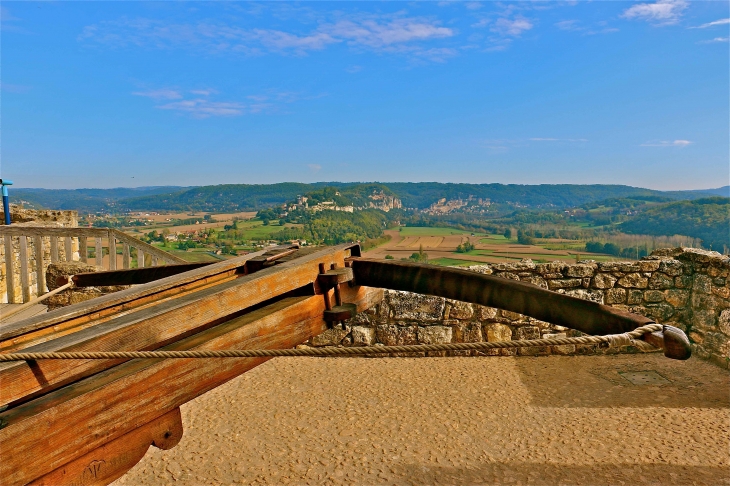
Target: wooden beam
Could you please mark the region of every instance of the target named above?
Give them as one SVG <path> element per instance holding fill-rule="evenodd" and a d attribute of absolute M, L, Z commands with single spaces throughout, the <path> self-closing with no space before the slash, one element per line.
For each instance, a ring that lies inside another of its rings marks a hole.
<path fill-rule="evenodd" d="M 27 302 L 31 299 L 30 284 L 30 269 L 27 245 L 27 236 L 19 236 L 19 249 L 20 271 L 20 279 L 22 294 L 22 302 Z"/>
<path fill-rule="evenodd" d="M 44 260 L 44 250 L 43 237 L 39 236 L 34 236 L 34 241 L 36 265 L 36 276 L 37 296 L 41 296 L 46 293 L 45 271 Z"/>
<path fill-rule="evenodd" d="M 58 241 L 58 237 L 53 235 L 49 236 L 50 240 L 51 263 L 54 264 L 59 262 Z"/>
<path fill-rule="evenodd" d="M 103 256 L 102 237 L 95 237 L 95 264 L 100 270 L 103 265 Z"/>
<path fill-rule="evenodd" d="M 109 270 L 116 270 L 117 266 L 116 241 L 115 234 L 110 230 L 108 234 L 109 258 Z"/>
<path fill-rule="evenodd" d="M 156 349 L 185 335 L 225 319 L 245 309 L 309 285 L 313 288 L 313 284 L 319 273 L 319 264 L 344 266 L 344 260 L 350 253 L 340 248 L 339 250 L 327 249 L 255 273 L 199 290 L 137 310 L 113 316 L 101 325 L 90 325 L 84 329 L 50 341 L 21 349 L 31 352 L 70 351 L 94 350 L 99 351 Z M 36 363 L 18 362 L 0 364 L 0 405 L 17 403 L 120 363 L 124 360 L 43 360 Z"/>
<path fill-rule="evenodd" d="M 180 274 L 185 272 L 215 263 L 216 262 L 200 262 L 198 263 L 174 264 L 156 267 L 140 268 L 121 270 L 86 273 L 77 274 L 72 277 L 76 287 L 106 286 L 127 285 L 137 285 L 150 282 L 171 276 Z"/>
<path fill-rule="evenodd" d="M 28 486 L 41 486 L 109 484 L 123 475 L 143 457 L 151 445 L 164 450 L 169 449 L 177 445 L 182 437 L 183 431 L 180 409 L 177 408 L 150 422 L 84 455 L 31 482 Z"/>
<path fill-rule="evenodd" d="M 36 236 L 77 237 L 81 236 L 100 237 L 104 237 L 108 234 L 108 229 L 100 228 L 59 227 L 51 226 L 20 226 L 13 225 L 9 226 L 0 226 L 0 236 L 8 235 L 15 236 L 25 235 L 28 236 Z"/>
<path fill-rule="evenodd" d="M 64 242 L 65 260 L 66 262 L 70 262 L 73 261 L 73 252 L 72 237 L 68 236 L 64 238 Z"/>
<path fill-rule="evenodd" d="M 138 249 L 141 249 L 147 253 L 154 255 L 161 259 L 167 263 L 187 263 L 184 259 L 180 258 L 151 245 L 130 236 L 118 230 L 112 230 L 113 233 L 118 241 L 125 243 Z"/>
<path fill-rule="evenodd" d="M 6 234 L 7 235 L 3 235 L 4 241 L 6 273 L 6 281 L 7 303 L 15 303 L 15 290 L 14 264 L 14 253 L 11 236 Z"/>
<path fill-rule="evenodd" d="M 54 310 L 44 315 L 9 325 L 0 325 L 0 352 L 7 352 L 11 340 L 42 329 L 57 326 L 62 327 L 74 319 L 79 319 L 83 320 L 90 316 L 95 319 L 104 315 L 125 311 L 149 302 L 144 298 L 163 298 L 168 296 L 167 292 L 176 288 L 184 291 L 210 283 L 220 278 L 226 278 L 245 264 L 248 260 L 266 253 L 266 251 L 259 251 L 235 258 L 215 263 L 209 266 L 128 289 L 103 296 L 87 301 Z M 352 245 L 340 245 L 344 250 Z M 282 246 L 277 249 L 290 248 L 287 246 Z"/>
<path fill-rule="evenodd" d="M 123 268 L 126 269 L 130 269 L 130 247 L 128 243 L 124 242 L 123 245 Z"/>
<path fill-rule="evenodd" d="M 84 263 L 88 263 L 88 255 L 87 236 L 78 236 L 79 243 L 79 247 L 80 261 Z"/>
<path fill-rule="evenodd" d="M 7 486 L 24 484 L 94 450 L 219 385 L 264 362 L 265 358 L 247 359 L 175 360 L 133 360 L 48 394 L 36 400 L 0 413 L 0 441 L 3 445 L 0 455 L 0 474 Z M 163 349 L 258 349 L 291 348 L 324 331 L 327 326 L 321 318 L 325 306 L 321 296 L 288 298 L 184 339 Z M 354 288 L 359 306 L 371 305 L 381 289 Z"/>

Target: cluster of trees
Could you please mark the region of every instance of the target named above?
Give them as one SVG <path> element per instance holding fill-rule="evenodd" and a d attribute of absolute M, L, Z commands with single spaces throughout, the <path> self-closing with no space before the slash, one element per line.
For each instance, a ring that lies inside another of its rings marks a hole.
<path fill-rule="evenodd" d="M 730 198 L 720 197 L 712 197 L 686 201 L 677 201 L 655 206 L 640 213 L 633 218 L 621 224 L 620 229 L 627 233 L 651 235 L 688 235 L 702 240 L 702 244 L 707 248 L 722 252 L 730 245 Z"/>
<path fill-rule="evenodd" d="M 473 250 L 475 249 L 475 245 L 471 243 L 471 242 L 467 240 L 467 241 L 457 246 L 456 251 L 458 253 L 468 253 Z"/>
<path fill-rule="evenodd" d="M 424 252 L 423 247 L 422 245 L 419 246 L 419 250 L 418 252 L 414 252 L 408 259 L 408 260 L 419 263 L 427 263 L 429 258 L 427 253 Z"/>
<path fill-rule="evenodd" d="M 639 259 L 650 254 L 651 252 L 648 245 L 644 245 L 633 247 L 622 247 L 614 243 L 609 242 L 605 243 L 594 241 L 586 242 L 585 251 L 593 253 L 602 253 L 612 255 L 619 257 Z"/>

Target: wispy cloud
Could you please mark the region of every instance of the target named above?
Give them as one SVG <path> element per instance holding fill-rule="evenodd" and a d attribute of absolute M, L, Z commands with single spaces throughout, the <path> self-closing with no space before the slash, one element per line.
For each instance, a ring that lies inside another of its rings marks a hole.
<path fill-rule="evenodd" d="M 533 23 L 527 19 L 522 17 L 518 17 L 511 20 L 507 18 L 500 18 L 496 20 L 490 30 L 495 33 L 505 36 L 519 36 L 524 32 L 530 30 L 534 27 Z"/>
<path fill-rule="evenodd" d="M 363 67 L 358 65 L 354 65 L 345 69 L 345 71 L 351 74 L 353 74 L 362 71 Z"/>
<path fill-rule="evenodd" d="M 162 88 L 164 89 L 160 89 L 141 91 L 137 91 L 132 93 L 133 95 L 138 96 L 147 97 L 156 100 L 168 100 L 179 99 L 184 98 L 182 94 L 179 90 L 167 88 Z"/>
<path fill-rule="evenodd" d="M 689 28 L 696 29 L 702 29 L 721 25 L 725 25 L 730 24 L 730 18 L 724 18 L 726 19 L 721 19 L 700 25 L 700 26 L 691 27 Z"/>
<path fill-rule="evenodd" d="M 202 98 L 177 101 L 157 106 L 158 109 L 166 110 L 170 110 L 187 113 L 196 118 L 207 118 L 213 116 L 238 116 L 244 114 L 247 108 L 246 104 L 235 102 L 216 102 Z"/>
<path fill-rule="evenodd" d="M 721 43 L 725 43 L 729 41 L 729 37 L 718 37 L 711 39 L 697 42 L 700 44 Z"/>
<path fill-rule="evenodd" d="M 155 109 L 174 111 L 197 118 L 222 117 L 240 116 L 246 114 L 256 114 L 275 111 L 279 106 L 296 101 L 301 98 L 295 93 L 282 91 L 272 91 L 262 94 L 249 95 L 245 97 L 247 101 L 222 101 L 211 99 L 210 96 L 219 93 L 213 88 L 191 90 L 187 91 L 173 88 L 162 88 L 149 90 L 132 92 L 133 95 L 150 98 L 156 102 Z"/>
<path fill-rule="evenodd" d="M 652 23 L 656 25 L 669 25 L 676 24 L 689 4 L 686 0 L 660 0 L 655 3 L 642 3 L 631 6 L 622 13 L 621 17 L 631 20 L 644 20 Z"/>
<path fill-rule="evenodd" d="M 672 141 L 653 141 L 644 143 L 639 146 L 647 147 L 686 147 L 692 144 L 694 142 L 687 140 L 674 140 Z"/>
<path fill-rule="evenodd" d="M 588 142 L 588 140 L 583 138 L 574 139 L 570 138 L 563 139 L 559 138 L 532 138 L 528 139 L 531 141 L 544 142 Z"/>
<path fill-rule="evenodd" d="M 350 46 L 385 52 L 412 54 L 419 57 L 441 59 L 445 55 L 429 56 L 430 47 L 416 45 L 422 42 L 448 38 L 455 35 L 453 29 L 439 25 L 435 20 L 397 15 L 368 15 L 322 22 L 312 31 L 301 33 L 270 29 L 246 29 L 235 25 L 206 23 L 173 24 L 157 20 L 123 18 L 112 21 L 106 21 L 84 27 L 77 39 L 82 42 L 90 42 L 117 47 L 131 46 L 168 49 L 179 48 L 192 48 L 215 52 L 239 52 L 252 55 L 258 55 L 270 52 L 303 54 L 324 49 L 330 45 L 344 43 Z"/>
<path fill-rule="evenodd" d="M 579 20 L 565 20 L 553 24 L 559 29 L 565 31 L 581 33 L 583 35 L 592 35 L 613 33 L 618 32 L 617 28 L 606 27 L 606 22 L 600 22 L 594 27 L 583 26 Z"/>
<path fill-rule="evenodd" d="M 315 173 L 321 170 L 322 168 L 323 167 L 319 164 L 308 164 L 307 167 L 308 167 L 310 171 Z"/>

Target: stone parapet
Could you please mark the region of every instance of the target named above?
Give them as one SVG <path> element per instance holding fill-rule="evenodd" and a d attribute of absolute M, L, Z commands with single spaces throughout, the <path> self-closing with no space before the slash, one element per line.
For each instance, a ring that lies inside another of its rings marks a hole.
<path fill-rule="evenodd" d="M 560 262 L 534 264 L 531 260 L 470 267 L 472 271 L 528 282 L 560 293 L 597 302 L 649 317 L 660 323 L 672 325 L 685 331 L 691 340 L 694 354 L 728 369 L 730 360 L 730 257 L 714 252 L 690 248 L 659 249 L 639 262 L 597 262 L 586 260 L 573 265 Z M 395 291 L 386 291 L 382 303 L 346 322 L 346 329 L 332 329 L 306 343 L 311 346 L 354 346 L 424 344 L 448 342 L 472 342 L 581 336 L 580 332 L 504 310 L 435 297 Z M 595 345 L 544 347 L 494 350 L 487 352 L 454 352 L 458 355 L 499 355 L 602 354 L 639 351 L 633 347 L 603 348 Z"/>

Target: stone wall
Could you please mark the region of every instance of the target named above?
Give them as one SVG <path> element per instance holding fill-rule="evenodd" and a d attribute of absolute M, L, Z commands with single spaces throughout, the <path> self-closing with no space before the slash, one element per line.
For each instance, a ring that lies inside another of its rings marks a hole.
<path fill-rule="evenodd" d="M 76 211 L 45 210 L 34 210 L 24 209 L 11 204 L 11 220 L 13 226 L 43 226 L 78 227 L 78 215 Z M 13 249 L 11 257 L 13 262 L 13 283 L 15 298 L 15 303 L 22 303 L 22 291 L 20 275 L 20 245 L 19 238 L 11 238 Z M 7 303 L 7 273 L 6 261 L 8 257 L 5 253 L 4 237 L 0 237 L 0 303 Z M 35 297 L 37 293 L 36 280 L 36 269 L 38 264 L 36 260 L 34 238 L 28 238 L 27 243 L 29 266 L 29 279 L 31 290 L 31 297 Z M 43 240 L 44 253 L 43 260 L 43 268 L 47 268 L 51 261 L 50 246 L 50 239 L 46 236 Z M 66 260 L 65 246 L 62 241 L 58 246 L 59 260 Z M 73 257 L 78 259 L 78 240 L 74 237 L 72 245 Z M 0 221 L 4 226 L 4 213 L 0 210 Z"/>
<path fill-rule="evenodd" d="M 510 279 L 525 281 L 565 294 L 602 303 L 647 316 L 660 323 L 673 325 L 684 330 L 691 340 L 694 354 L 727 368 L 730 360 L 730 257 L 714 252 L 688 248 L 658 250 L 637 262 L 597 262 L 586 260 L 573 265 L 560 262 L 536 264 L 529 260 L 513 263 L 474 266 L 471 270 Z M 333 346 L 398 345 L 452 342 L 471 342 L 580 336 L 579 332 L 503 310 L 406 292 L 386 291 L 384 299 L 379 305 L 346 322 L 346 329 L 331 329 L 307 342 L 308 346 Z M 485 352 L 456 352 L 461 355 L 498 355 L 596 354 L 639 351 L 631 347 L 618 349 L 600 347 L 596 345 L 561 346 L 492 350 Z"/>

